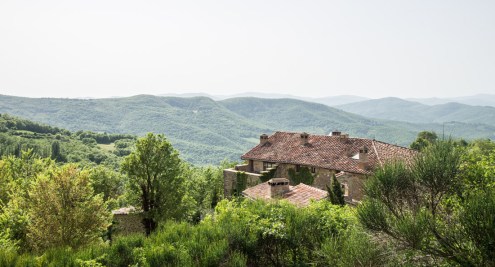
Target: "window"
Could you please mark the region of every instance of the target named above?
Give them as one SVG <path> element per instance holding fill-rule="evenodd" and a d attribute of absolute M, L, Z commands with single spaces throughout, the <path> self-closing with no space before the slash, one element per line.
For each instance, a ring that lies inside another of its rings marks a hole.
<path fill-rule="evenodd" d="M 311 173 L 316 173 L 316 167 L 311 167 Z"/>
<path fill-rule="evenodd" d="M 300 171 L 300 165 L 295 165 L 295 171 L 298 172 Z"/>
<path fill-rule="evenodd" d="M 344 196 L 348 196 L 349 195 L 349 191 L 347 183 L 341 183 L 341 187 L 342 191 L 344 194 Z"/>
<path fill-rule="evenodd" d="M 270 168 L 273 168 L 275 164 L 270 162 L 263 162 L 263 171 L 265 171 Z"/>

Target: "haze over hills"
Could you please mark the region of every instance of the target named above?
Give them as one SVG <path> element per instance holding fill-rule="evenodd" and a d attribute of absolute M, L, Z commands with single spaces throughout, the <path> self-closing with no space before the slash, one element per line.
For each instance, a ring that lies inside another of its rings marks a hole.
<path fill-rule="evenodd" d="M 405 146 L 409 145 L 420 130 L 432 130 L 465 138 L 495 138 L 495 127 L 484 124 L 472 124 L 456 122 L 441 124 L 430 123 L 418 124 L 367 118 L 320 104 L 291 99 L 234 98 L 218 101 L 205 97 L 197 97 L 185 98 L 142 95 L 131 97 L 107 99 L 79 99 L 25 98 L 0 95 L 0 113 L 7 113 L 75 131 L 80 130 L 89 130 L 97 132 L 143 134 L 147 132 L 164 133 L 187 161 L 197 164 L 216 164 L 223 159 L 238 160 L 241 154 L 258 142 L 258 138 L 261 133 L 271 133 L 275 131 L 305 131 L 310 133 L 325 134 L 337 129 L 356 137 L 367 137 Z"/>
<path fill-rule="evenodd" d="M 308 97 L 286 94 L 267 93 L 259 92 L 247 92 L 229 95 L 223 95 L 211 94 L 199 92 L 200 93 L 190 93 L 176 94 L 172 93 L 166 94 L 161 94 L 158 96 L 189 97 L 201 96 L 208 97 L 214 100 L 222 100 L 241 97 L 250 97 L 274 99 L 286 98 L 295 99 L 311 102 L 324 104 L 330 106 L 336 106 L 369 100 L 373 100 L 372 98 L 354 95 L 339 95 L 323 97 Z M 446 98 L 432 97 L 434 98 L 400 98 L 404 100 L 416 102 L 426 105 L 433 105 L 446 104 L 452 102 L 475 106 L 491 106 L 495 107 L 495 95 L 491 94 L 479 94 L 467 96 Z"/>
<path fill-rule="evenodd" d="M 430 105 L 434 105 L 445 104 L 451 102 L 455 102 L 468 105 L 479 106 L 490 106 L 495 107 L 495 94 L 476 94 L 478 95 L 465 96 L 461 97 L 445 98 L 408 98 L 405 100 L 415 101 L 423 104 Z"/>
<path fill-rule="evenodd" d="M 362 101 L 371 99 L 370 98 L 352 95 L 342 95 L 323 97 L 303 97 L 294 95 L 284 94 L 265 93 L 255 92 L 246 92 L 244 93 L 228 95 L 215 95 L 204 93 L 195 93 L 173 94 L 162 94 L 158 96 L 186 97 L 194 97 L 199 96 L 208 97 L 214 100 L 223 100 L 227 99 L 245 97 L 249 97 L 271 99 L 284 99 L 282 98 L 295 99 L 310 102 L 324 104 L 329 106 L 333 106 Z"/>
<path fill-rule="evenodd" d="M 495 126 L 495 107 L 485 106 L 472 106 L 453 102 L 431 106 L 411 101 L 391 97 L 389 98 L 376 99 L 342 105 L 336 107 L 345 111 L 365 116 L 382 119 L 404 121 L 416 123 L 441 123 L 453 121 L 468 123 L 480 123 Z"/>

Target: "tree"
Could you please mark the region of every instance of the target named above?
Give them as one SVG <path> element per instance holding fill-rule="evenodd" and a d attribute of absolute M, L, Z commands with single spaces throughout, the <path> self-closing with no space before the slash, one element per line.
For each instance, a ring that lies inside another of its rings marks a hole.
<path fill-rule="evenodd" d="M 119 172 L 115 171 L 105 166 L 100 165 L 89 169 L 89 175 L 91 183 L 95 193 L 98 194 L 102 193 L 104 201 L 108 201 L 110 199 L 116 199 L 124 193 L 125 181 L 123 175 Z"/>
<path fill-rule="evenodd" d="M 331 203 L 335 205 L 345 205 L 344 192 L 342 191 L 342 187 L 338 180 L 337 180 L 335 175 L 332 176 L 332 181 L 331 188 L 327 186 L 328 198 Z"/>
<path fill-rule="evenodd" d="M 28 227 L 28 237 L 29 243 L 34 250 L 42 251 L 49 248 L 66 246 L 74 248 L 78 248 L 84 245 L 89 244 L 97 240 L 107 229 L 110 224 L 111 216 L 107 209 L 101 195 L 94 196 L 88 173 L 84 171 L 78 171 L 75 165 L 68 165 L 56 170 L 49 175 L 40 175 L 30 187 L 29 192 L 28 212 L 30 220 Z"/>
<path fill-rule="evenodd" d="M 0 236 L 8 237 L 14 243 L 23 249 L 27 247 L 26 242 L 27 228 L 29 223 L 28 208 L 28 191 L 31 184 L 39 175 L 53 171 L 56 166 L 53 160 L 45 158 L 45 159 L 40 158 L 31 150 L 23 151 L 20 158 L 12 156 L 4 156 L 0 161 Z"/>
<path fill-rule="evenodd" d="M 181 204 L 183 193 L 183 177 L 181 173 L 182 164 L 177 153 L 163 135 L 157 135 L 150 133 L 144 137 L 137 140 L 135 150 L 125 158 L 122 164 L 122 169 L 129 177 L 130 187 L 134 195 L 140 199 L 140 204 L 144 214 L 143 223 L 148 236 L 157 226 L 159 220 L 180 218 L 183 214 L 181 211 Z"/>
<path fill-rule="evenodd" d="M 410 148 L 420 151 L 437 141 L 438 137 L 436 133 L 432 131 L 423 131 L 419 132 L 416 139 L 410 146 Z"/>
<path fill-rule="evenodd" d="M 438 259 L 463 266 L 494 266 L 495 224 L 493 214 L 495 210 L 495 190 L 487 183 L 482 180 L 476 187 L 466 186 L 461 169 L 464 148 L 458 146 L 451 140 L 436 142 L 427 147 L 419 154 L 411 165 L 399 162 L 390 163 L 375 171 L 374 176 L 365 183 L 366 198 L 358 207 L 358 216 L 363 225 L 370 230 L 384 234 L 397 242 L 400 246 L 416 253 L 424 259 L 426 264 L 432 264 L 431 258 Z"/>

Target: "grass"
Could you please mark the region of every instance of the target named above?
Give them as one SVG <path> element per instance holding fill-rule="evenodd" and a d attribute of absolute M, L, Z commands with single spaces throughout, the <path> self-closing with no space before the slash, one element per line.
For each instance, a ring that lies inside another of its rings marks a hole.
<path fill-rule="evenodd" d="M 109 144 L 98 144 L 97 146 L 101 149 L 106 152 L 110 152 L 110 153 L 114 151 L 115 149 L 115 144 L 113 143 Z"/>

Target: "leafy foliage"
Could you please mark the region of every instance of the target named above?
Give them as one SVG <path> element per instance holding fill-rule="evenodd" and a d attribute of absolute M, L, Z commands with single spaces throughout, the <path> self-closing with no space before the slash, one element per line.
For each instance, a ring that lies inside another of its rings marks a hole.
<path fill-rule="evenodd" d="M 0 114 L 0 155 L 12 155 L 17 157 L 21 156 L 22 152 L 30 149 L 36 154 L 42 157 L 50 157 L 54 160 L 61 163 L 70 162 L 85 165 L 89 165 L 102 164 L 118 168 L 121 159 L 120 157 L 128 154 L 127 152 L 133 144 L 135 137 L 130 135 L 114 134 L 100 134 L 88 132 L 82 132 L 72 133 L 66 130 L 61 129 L 17 118 L 4 114 Z M 119 141 L 127 146 L 121 146 L 114 151 L 108 151 L 101 149 L 95 139 L 87 136 L 100 137 L 104 141 Z"/>
<path fill-rule="evenodd" d="M 49 175 L 42 175 L 38 176 L 29 189 L 29 194 L 28 215 L 30 219 L 27 236 L 31 247 L 41 251 L 53 247 L 62 247 L 66 246 L 76 248 L 92 243 L 99 238 L 101 234 L 105 232 L 110 223 L 110 214 L 107 210 L 101 195 L 93 195 L 93 190 L 91 186 L 88 173 L 78 171 L 74 165 L 67 165 Z"/>
<path fill-rule="evenodd" d="M 97 264 L 108 266 L 160 266 L 164 265 L 179 266 L 329 266 L 336 262 L 340 266 L 360 265 L 367 266 L 387 263 L 389 259 L 384 252 L 384 247 L 379 245 L 367 235 L 362 233 L 350 208 L 346 207 L 334 206 L 325 201 L 314 203 L 305 208 L 298 208 L 287 203 L 270 203 L 233 200 L 222 200 L 217 206 L 214 213 L 195 226 L 184 222 L 169 221 L 163 224 L 147 238 L 140 236 L 129 236 L 118 239 L 110 246 L 104 245 L 96 245 L 78 250 L 57 249 L 48 251 L 40 257 L 18 255 L 0 251 L 0 258 L 7 254 L 11 262 L 25 261 L 33 264 L 41 258 L 47 264 L 65 262 L 65 266 L 77 265 L 74 263 Z"/>
<path fill-rule="evenodd" d="M 307 167 L 301 167 L 300 166 L 299 171 L 297 171 L 291 167 L 288 171 L 288 173 L 291 184 L 296 185 L 303 183 L 307 185 L 312 185 L 314 180 L 314 178 L 309 168 Z"/>
<path fill-rule="evenodd" d="M 240 196 L 243 190 L 244 191 L 247 187 L 247 179 L 248 177 L 246 173 L 244 172 L 237 172 L 236 174 L 236 178 L 235 195 L 236 195 Z"/>
<path fill-rule="evenodd" d="M 274 178 L 275 174 L 277 169 L 275 168 L 270 168 L 266 171 L 261 173 L 260 180 L 262 182 L 266 182 L 271 179 Z"/>
<path fill-rule="evenodd" d="M 129 176 L 130 188 L 134 194 L 139 200 L 140 205 L 144 213 L 143 223 L 148 235 L 156 228 L 158 220 L 179 218 L 183 215 L 181 211 L 181 205 L 184 187 L 184 178 L 181 174 L 181 169 L 183 165 L 177 153 L 163 135 L 155 135 L 150 133 L 145 137 L 138 139 L 136 143 L 136 149 L 128 156 L 124 160 L 122 164 L 122 170 Z"/>
<path fill-rule="evenodd" d="M 438 137 L 436 133 L 435 132 L 425 131 L 421 131 L 418 135 L 416 140 L 410 145 L 410 148 L 420 151 L 424 150 L 423 149 L 437 141 Z"/>
<path fill-rule="evenodd" d="M 384 233 L 401 245 L 418 253 L 427 264 L 431 264 L 432 257 L 463 266 L 472 266 L 493 265 L 493 244 L 495 240 L 495 234 L 493 224 L 493 212 L 495 208 L 493 200 L 494 190 L 486 180 L 478 180 L 476 184 L 465 183 L 461 170 L 462 160 L 464 156 L 463 147 L 457 146 L 452 140 L 436 142 L 425 148 L 410 167 L 400 162 L 391 163 L 376 171 L 372 179 L 368 181 L 365 187 L 367 198 L 358 208 L 358 217 L 365 227 L 373 231 Z"/>
<path fill-rule="evenodd" d="M 332 175 L 332 180 L 331 187 L 327 186 L 328 198 L 331 203 L 335 205 L 345 205 L 344 192 L 342 191 L 342 187 L 338 180 L 336 179 L 335 175 L 336 174 Z"/>

